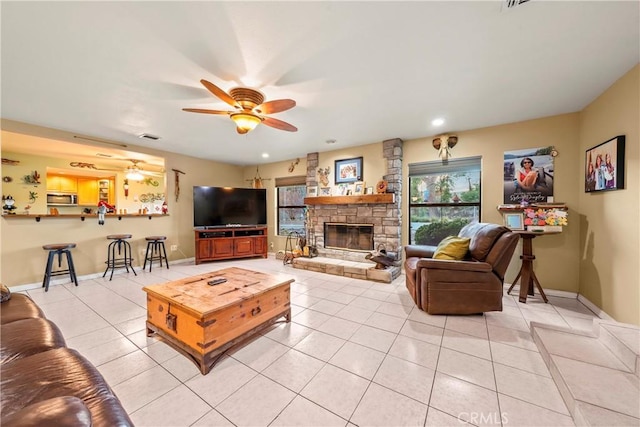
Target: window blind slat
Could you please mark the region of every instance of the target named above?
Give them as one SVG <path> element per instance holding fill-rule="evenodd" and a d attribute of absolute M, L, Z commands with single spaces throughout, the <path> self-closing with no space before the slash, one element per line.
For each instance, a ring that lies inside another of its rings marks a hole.
<path fill-rule="evenodd" d="M 304 175 L 300 176 L 295 176 L 275 178 L 275 186 L 278 187 L 284 186 L 301 185 L 306 185 L 306 177 L 307 176 Z"/>
<path fill-rule="evenodd" d="M 475 157 L 470 157 L 458 159 L 450 159 L 445 165 L 441 160 L 416 163 L 411 163 L 408 165 L 409 171 L 409 176 L 413 176 L 424 175 L 430 173 L 448 173 L 463 172 L 480 169 L 481 163 L 481 156 L 473 156 Z"/>

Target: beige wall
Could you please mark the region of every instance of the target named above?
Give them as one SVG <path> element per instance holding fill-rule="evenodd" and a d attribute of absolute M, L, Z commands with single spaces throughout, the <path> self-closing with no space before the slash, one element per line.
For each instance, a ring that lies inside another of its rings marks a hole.
<path fill-rule="evenodd" d="M 640 325 L 640 178 L 639 130 L 640 126 L 640 65 L 633 68 L 580 113 L 579 131 L 580 161 L 580 179 L 575 190 L 578 195 L 581 227 L 579 252 L 580 260 L 580 293 L 618 321 Z M 618 135 L 626 135 L 625 189 L 586 195 L 583 188 L 584 154 L 586 150 Z"/>
<path fill-rule="evenodd" d="M 537 237 L 534 241 L 534 253 L 536 257 L 534 264 L 537 277 L 545 288 L 574 292 L 578 292 L 579 274 L 578 269 L 579 253 L 579 223 L 576 213 L 578 198 L 575 190 L 578 180 L 579 163 L 578 136 L 578 114 L 575 113 L 457 133 L 459 139 L 452 151 L 453 158 L 476 156 L 482 156 L 482 197 L 481 220 L 485 222 L 502 223 L 502 216 L 497 210 L 497 206 L 503 203 L 503 174 L 504 152 L 514 150 L 554 145 L 559 153 L 554 162 L 554 197 L 556 202 L 565 202 L 569 208 L 569 224 L 561 234 Z M 404 148 L 403 177 L 406 188 L 408 184 L 408 164 L 420 162 L 438 160 L 438 151 L 433 148 L 430 138 L 405 141 Z M 506 283 L 513 281 L 520 266 L 519 247 L 515 253 L 505 278 Z M 404 220 L 402 242 L 408 242 L 408 228 Z M 408 210 L 405 202 L 403 206 L 403 218 L 408 218 Z"/>

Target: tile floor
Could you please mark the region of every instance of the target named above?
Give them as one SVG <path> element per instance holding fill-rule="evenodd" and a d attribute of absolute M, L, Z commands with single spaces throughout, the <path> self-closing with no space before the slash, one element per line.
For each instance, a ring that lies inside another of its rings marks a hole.
<path fill-rule="evenodd" d="M 471 316 L 430 316 L 415 307 L 404 286 L 404 275 L 389 285 L 295 269 L 271 258 L 200 264 L 173 264 L 170 269 L 153 268 L 153 273 L 117 274 L 111 282 L 102 278 L 82 280 L 77 288 L 70 284 L 52 286 L 47 294 L 40 289 L 27 291 L 64 333 L 69 347 L 76 348 L 97 366 L 114 390 L 137 426 L 436 426 L 459 425 L 554 426 L 575 425 L 529 332 L 529 321 L 545 321 L 573 328 L 590 329 L 593 314 L 577 300 L 551 297 L 549 305 L 534 297 L 525 305 L 517 302 L 517 296 L 504 296 L 504 311 Z M 160 340 L 145 336 L 146 302 L 142 287 L 231 266 L 236 266 L 271 273 L 285 273 L 296 279 L 291 288 L 293 322 L 277 324 L 230 352 L 204 377 L 192 362 Z"/>

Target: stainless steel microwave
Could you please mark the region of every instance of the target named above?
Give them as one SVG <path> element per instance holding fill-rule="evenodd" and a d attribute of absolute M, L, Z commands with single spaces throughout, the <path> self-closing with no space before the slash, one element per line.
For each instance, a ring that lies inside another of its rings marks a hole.
<path fill-rule="evenodd" d="M 47 205 L 54 206 L 77 206 L 78 203 L 77 198 L 77 194 L 69 193 L 47 193 Z"/>

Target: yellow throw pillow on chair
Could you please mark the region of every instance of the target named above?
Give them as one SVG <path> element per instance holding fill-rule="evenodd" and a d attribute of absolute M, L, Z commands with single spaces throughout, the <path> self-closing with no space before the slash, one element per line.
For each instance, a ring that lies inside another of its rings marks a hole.
<path fill-rule="evenodd" d="M 464 259 L 469 249 L 470 238 L 459 237 L 455 236 L 450 236 L 443 239 L 438 245 L 433 255 L 433 259 L 454 260 L 460 260 Z"/>

